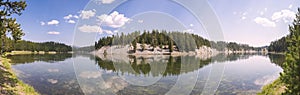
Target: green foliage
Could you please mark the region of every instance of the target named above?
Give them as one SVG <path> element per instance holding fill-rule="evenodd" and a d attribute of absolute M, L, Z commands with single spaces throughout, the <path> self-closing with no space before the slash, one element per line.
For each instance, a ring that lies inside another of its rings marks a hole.
<path fill-rule="evenodd" d="M 15 1 L 5 0 L 1 0 L 0 3 L 0 30 L 1 44 L 2 46 L 1 51 L 0 53 L 2 54 L 10 46 L 6 46 L 6 41 L 5 41 L 8 36 L 10 36 L 14 39 L 12 40 L 20 40 L 21 38 L 24 34 L 21 29 L 20 24 L 17 23 L 15 18 L 13 18 L 13 14 L 21 15 L 21 12 L 26 9 L 24 8 L 27 6 L 25 1 Z M 4 49 L 5 47 L 6 49 Z"/>
<path fill-rule="evenodd" d="M 134 53 L 137 49 L 137 45 L 136 47 L 137 43 L 135 39 L 132 43 L 133 49 L 134 47 Z"/>
<path fill-rule="evenodd" d="M 279 66 L 283 67 L 283 63 L 285 62 L 285 55 L 283 54 L 268 54 L 269 60 L 270 58 L 271 63 L 273 63 Z"/>
<path fill-rule="evenodd" d="M 141 43 L 143 44 L 141 44 L 142 50 L 143 52 L 146 48 L 145 41 L 143 39 Z"/>
<path fill-rule="evenodd" d="M 202 46 L 210 46 L 210 42 L 208 40 L 201 37 L 197 35 L 193 34 L 184 33 L 176 31 L 171 32 L 167 32 L 164 30 L 160 31 L 156 30 L 152 30 L 152 32 L 148 31 L 144 31 L 141 35 L 141 32 L 140 31 L 136 31 L 132 33 L 130 33 L 126 35 L 122 33 L 120 37 L 118 34 L 111 37 L 105 37 L 101 38 L 96 42 L 95 43 L 95 48 L 98 49 L 99 49 L 104 46 L 117 45 L 126 45 L 130 44 L 133 45 L 135 51 L 137 48 L 137 43 L 141 43 L 142 45 L 142 47 L 144 47 L 143 43 L 146 44 L 150 45 L 154 48 L 158 46 L 161 47 L 165 46 L 176 45 L 180 50 L 185 51 L 193 51 L 197 48 L 201 47 Z M 175 50 L 173 49 L 173 47 L 171 51 Z"/>
<path fill-rule="evenodd" d="M 177 51 L 186 51 L 186 52 L 190 51 L 194 51 L 194 50 L 203 46 L 211 47 L 216 49 L 220 51 L 224 51 L 225 49 L 226 48 L 233 51 L 244 50 L 259 50 L 262 48 L 255 48 L 245 44 L 240 44 L 233 42 L 226 42 L 222 41 L 216 42 L 210 41 L 198 35 L 194 34 L 179 32 L 177 31 L 167 32 L 164 30 L 160 31 L 156 30 L 152 30 L 152 32 L 148 31 L 144 31 L 142 34 L 140 31 L 136 31 L 132 33 L 127 34 L 127 35 L 122 33 L 120 36 L 118 34 L 110 37 L 105 37 L 101 38 L 96 42 L 95 43 L 95 49 L 99 49 L 104 46 L 119 45 L 126 45 L 131 44 L 134 48 L 134 52 L 137 48 L 137 43 L 141 43 L 144 47 L 143 43 L 146 44 L 150 45 L 154 48 L 158 46 L 162 48 L 164 47 L 162 46 L 168 46 L 170 50 L 171 52 L 175 50 L 177 47 Z M 176 48 L 170 48 L 174 46 L 175 44 Z"/>
<path fill-rule="evenodd" d="M 133 61 L 129 61 L 130 64 L 122 62 L 123 61 L 118 62 L 114 62 L 110 60 L 105 60 L 98 57 L 95 57 L 97 63 L 100 68 L 104 70 L 112 70 L 113 72 L 122 73 L 132 74 L 141 75 L 148 75 L 150 74 L 154 76 L 158 76 L 162 75 L 163 77 L 170 76 L 178 75 L 184 73 L 192 72 L 198 69 L 208 65 L 210 64 L 212 60 L 211 59 L 201 60 L 198 58 L 189 56 L 175 57 L 170 56 L 167 61 L 159 61 L 159 60 L 152 62 L 147 61 L 147 58 L 142 57 L 130 56 L 128 57 Z M 119 67 L 117 68 L 113 65 L 118 65 Z M 182 62 L 186 63 L 190 63 L 188 64 L 182 64 Z M 164 64 L 164 66 L 161 65 Z M 150 65 L 151 63 L 151 67 Z"/>
<path fill-rule="evenodd" d="M 32 52 L 38 51 L 36 52 L 43 51 L 47 52 L 51 51 L 60 52 L 65 52 L 72 51 L 72 47 L 61 43 L 51 42 L 38 43 L 29 41 L 19 40 L 21 41 L 16 41 L 16 42 L 13 40 L 9 38 L 6 38 L 5 41 L 6 41 L 6 45 L 4 49 L 3 50 L 7 51 L 5 52 L 16 51 L 34 51 Z M 0 43 L 2 43 L 1 41 Z"/>
<path fill-rule="evenodd" d="M 169 45 L 168 45 L 170 53 L 171 52 L 175 51 L 174 50 L 173 45 L 174 45 L 173 41 L 169 41 Z"/>
<path fill-rule="evenodd" d="M 287 48 L 286 37 L 284 37 L 276 41 L 271 42 L 270 46 L 268 47 L 268 51 L 275 52 L 283 52 L 287 51 Z"/>
<path fill-rule="evenodd" d="M 239 44 L 235 42 L 223 42 L 225 41 L 212 42 L 211 40 L 210 44 L 211 42 L 211 47 L 216 49 L 220 51 L 224 51 L 225 49 L 225 48 L 232 51 L 248 50 L 259 50 L 263 47 L 253 47 L 246 44 Z"/>
<path fill-rule="evenodd" d="M 281 72 L 281 80 L 285 83 L 287 88 L 285 93 L 283 94 L 292 95 L 300 95 L 300 56 L 300 9 L 299 7 L 298 12 L 296 15 L 296 18 L 293 23 L 293 24 L 289 26 L 289 28 L 290 34 L 286 37 L 286 41 L 288 49 L 288 50 L 286 53 L 286 60 L 284 64 L 283 63 L 283 68 L 284 70 L 282 74 Z"/>
<path fill-rule="evenodd" d="M 1 67 L 3 68 L 0 68 L 0 86 L 1 87 L 0 92 L 1 95 L 18 95 L 22 94 L 27 95 L 40 95 L 34 89 L 34 88 L 24 83 L 20 80 L 17 77 L 13 72 L 11 68 L 11 63 L 9 63 L 10 60 L 5 58 L 1 58 L 2 65 L 1 63 L 0 66 Z"/>
<path fill-rule="evenodd" d="M 284 93 L 285 86 L 284 85 L 280 79 L 275 80 L 273 83 L 267 85 L 262 88 L 262 92 L 257 93 L 257 95 L 282 95 L 280 94 Z"/>
<path fill-rule="evenodd" d="M 12 65 L 23 64 L 37 62 L 37 61 L 42 62 L 52 63 L 56 63 L 60 61 L 65 61 L 67 59 L 72 57 L 74 55 L 69 53 L 64 53 L 62 54 L 28 54 L 12 55 L 13 56 L 9 55 L 6 57 L 11 60 L 10 62 Z M 76 56 L 75 54 L 74 56 Z"/>
<path fill-rule="evenodd" d="M 85 52 L 89 52 L 87 53 L 94 51 L 95 50 L 95 46 L 86 46 L 84 47 L 73 47 L 73 52 L 78 52 L 76 53 Z"/>

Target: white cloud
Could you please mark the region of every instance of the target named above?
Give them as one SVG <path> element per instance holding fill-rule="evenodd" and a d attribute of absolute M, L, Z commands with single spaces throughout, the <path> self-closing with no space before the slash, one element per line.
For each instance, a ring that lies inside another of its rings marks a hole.
<path fill-rule="evenodd" d="M 248 17 L 243 16 L 241 19 L 244 20 Z"/>
<path fill-rule="evenodd" d="M 248 12 L 245 12 L 241 15 L 245 15 L 244 16 L 248 14 Z"/>
<path fill-rule="evenodd" d="M 93 33 L 94 32 L 95 33 L 96 32 L 101 34 L 106 33 L 110 35 L 114 34 L 113 31 L 109 30 L 105 30 L 100 27 L 101 26 L 95 25 L 84 25 L 78 28 L 81 32 Z M 115 29 L 114 33 L 116 31 Z"/>
<path fill-rule="evenodd" d="M 264 15 L 264 12 L 262 11 L 261 10 L 260 15 Z"/>
<path fill-rule="evenodd" d="M 46 23 L 49 25 L 58 25 L 59 23 L 59 21 L 57 20 L 52 20 Z"/>
<path fill-rule="evenodd" d="M 99 20 L 101 24 L 107 26 L 114 28 L 118 28 L 123 26 L 128 22 L 131 20 L 123 15 L 125 14 L 120 14 L 116 11 L 114 11 L 114 12 L 109 15 L 105 14 L 104 14 L 100 16 L 98 16 L 98 22 Z"/>
<path fill-rule="evenodd" d="M 260 17 L 256 17 L 254 20 L 256 23 L 261 25 L 265 27 L 276 27 L 276 26 L 275 22 L 268 20 L 270 19 Z"/>
<path fill-rule="evenodd" d="M 76 15 L 72 16 L 77 19 L 80 17 Z"/>
<path fill-rule="evenodd" d="M 268 8 L 264 8 L 264 11 L 268 11 Z"/>
<path fill-rule="evenodd" d="M 294 6 L 292 5 L 293 4 L 289 5 L 289 9 L 290 9 Z"/>
<path fill-rule="evenodd" d="M 194 27 L 194 24 L 190 24 L 190 27 Z"/>
<path fill-rule="evenodd" d="M 95 16 L 96 12 L 96 11 L 94 8 L 93 10 L 89 10 L 85 11 L 84 10 L 80 12 L 78 13 L 80 13 L 80 17 L 83 19 L 88 19 Z"/>
<path fill-rule="evenodd" d="M 89 33 L 96 32 L 102 33 L 103 32 L 101 27 L 97 25 L 84 25 L 78 28 L 81 32 L 85 32 Z"/>
<path fill-rule="evenodd" d="M 119 31 L 118 30 L 114 30 L 114 33 L 118 33 Z"/>
<path fill-rule="evenodd" d="M 40 21 L 40 23 L 43 27 L 46 23 L 42 21 L 41 23 Z"/>
<path fill-rule="evenodd" d="M 49 34 L 52 35 L 59 35 L 61 33 L 56 31 L 55 31 L 46 32 Z"/>
<path fill-rule="evenodd" d="M 277 22 L 281 20 L 283 20 L 285 22 L 290 22 L 294 20 L 295 18 L 295 12 L 288 10 L 281 10 L 281 11 L 273 13 L 272 17 L 272 21 L 273 20 Z"/>
<path fill-rule="evenodd" d="M 234 11 L 233 14 L 236 15 L 238 13 Z"/>
<path fill-rule="evenodd" d="M 76 15 L 68 14 L 70 15 L 65 16 L 64 19 L 67 20 L 74 18 L 76 19 L 80 18 Z"/>
<path fill-rule="evenodd" d="M 145 21 L 142 20 L 138 20 L 138 23 L 143 23 Z"/>
<path fill-rule="evenodd" d="M 114 2 L 116 0 L 95 0 L 93 1 L 97 4 L 110 4 Z"/>
<path fill-rule="evenodd" d="M 70 14 L 66 16 L 63 18 L 67 20 L 72 18 L 74 16 Z"/>
<path fill-rule="evenodd" d="M 53 84 L 56 84 L 58 81 L 59 80 L 51 79 L 47 79 L 47 81 Z"/>
<path fill-rule="evenodd" d="M 69 20 L 66 22 L 72 24 L 76 23 L 74 20 Z"/>
<path fill-rule="evenodd" d="M 101 0 L 103 4 L 110 4 L 116 0 Z"/>
<path fill-rule="evenodd" d="M 110 30 L 104 30 L 102 31 L 108 34 L 111 35 L 115 34 Z"/>
<path fill-rule="evenodd" d="M 65 21 L 66 22 L 72 24 L 76 23 L 74 19 L 78 19 L 79 17 L 76 15 L 68 14 L 70 15 L 68 15 L 64 17 Z"/>

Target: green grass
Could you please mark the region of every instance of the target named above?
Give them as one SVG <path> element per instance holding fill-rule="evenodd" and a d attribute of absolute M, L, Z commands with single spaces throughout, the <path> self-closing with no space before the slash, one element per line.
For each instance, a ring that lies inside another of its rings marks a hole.
<path fill-rule="evenodd" d="M 34 88 L 24 83 L 20 80 L 17 77 L 13 72 L 11 68 L 11 66 L 9 62 L 11 60 L 4 58 L 1 59 L 2 64 L 0 64 L 0 88 L 0 94 L 9 95 L 40 95 L 34 89 Z"/>
<path fill-rule="evenodd" d="M 273 83 L 266 85 L 262 88 L 262 92 L 259 92 L 258 95 L 281 95 L 283 92 L 284 94 L 284 92 L 286 88 L 284 84 L 284 83 L 281 82 L 280 78 L 278 78 L 278 79 L 273 82 Z"/>

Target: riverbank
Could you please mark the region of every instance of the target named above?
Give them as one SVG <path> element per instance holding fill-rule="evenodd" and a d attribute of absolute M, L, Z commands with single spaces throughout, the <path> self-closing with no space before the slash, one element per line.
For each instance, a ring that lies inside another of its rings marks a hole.
<path fill-rule="evenodd" d="M 4 58 L 0 58 L 0 78 L 0 94 L 3 95 L 39 95 L 39 93 L 34 90 L 34 88 L 24 83 L 16 77 L 16 76 L 13 72 L 11 68 L 11 66 L 9 62 L 11 60 Z"/>
<path fill-rule="evenodd" d="M 62 52 L 57 52 L 53 51 L 47 52 L 42 51 L 38 52 L 26 51 L 10 51 L 12 52 L 7 52 L 4 54 L 5 56 L 10 55 L 15 55 L 28 54 L 57 54 Z M 69 53 L 74 53 L 72 52 L 66 52 Z"/>
<path fill-rule="evenodd" d="M 263 86 L 262 90 L 259 94 L 258 92 L 258 95 L 281 95 L 285 92 L 286 88 L 284 83 L 282 82 L 280 78 L 281 76 L 273 82 L 267 85 Z M 285 55 L 285 53 L 283 52 L 268 52 L 268 54 L 279 55 Z M 282 62 L 281 64 L 283 64 Z"/>
<path fill-rule="evenodd" d="M 285 55 L 285 53 L 283 52 L 268 52 L 268 54 L 274 54 Z"/>
<path fill-rule="evenodd" d="M 273 83 L 266 85 L 262 88 L 262 92 L 258 93 L 258 95 L 282 95 L 285 91 L 286 87 L 285 87 L 284 83 L 281 82 L 280 78 L 278 78 L 278 79 L 273 82 Z"/>
<path fill-rule="evenodd" d="M 175 49 L 172 52 L 169 50 L 167 46 L 163 46 L 164 48 L 157 47 L 153 48 L 151 45 L 147 45 L 146 43 L 144 50 L 141 45 L 142 44 L 138 44 L 136 49 L 132 48 L 134 47 L 129 45 L 121 46 L 104 46 L 101 48 L 93 52 L 92 53 L 96 55 L 170 55 L 174 56 L 185 55 L 201 55 L 210 56 L 214 56 L 220 53 L 220 52 L 215 49 L 209 47 L 203 46 L 198 49 L 195 49 L 195 51 L 183 52 L 178 50 L 176 46 L 172 47 Z"/>

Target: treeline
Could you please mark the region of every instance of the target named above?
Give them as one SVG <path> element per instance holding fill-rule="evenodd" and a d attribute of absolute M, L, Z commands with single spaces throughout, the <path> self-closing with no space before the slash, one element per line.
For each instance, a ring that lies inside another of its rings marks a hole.
<path fill-rule="evenodd" d="M 176 31 L 174 32 L 168 32 L 164 30 L 160 31 L 156 30 L 151 30 L 153 31 L 144 31 L 142 34 L 140 31 L 136 31 L 132 33 L 127 34 L 121 33 L 121 35 L 118 34 L 101 38 L 96 42 L 95 43 L 95 49 L 99 49 L 104 46 L 121 45 L 127 45 L 129 44 L 133 46 L 136 51 L 137 45 L 136 47 L 137 43 L 138 43 L 142 44 L 141 48 L 145 48 L 145 44 L 151 45 L 153 47 L 158 47 L 166 49 L 166 45 L 171 52 L 175 50 L 177 47 L 178 51 L 193 51 L 203 46 L 211 47 L 220 51 L 229 50 L 233 51 L 244 50 L 259 50 L 263 47 L 257 48 L 244 44 L 239 44 L 234 42 L 230 42 L 218 41 L 219 42 L 210 41 L 202 37 L 195 34 L 185 33 Z M 176 48 L 171 48 L 169 47 L 173 47 L 176 46 Z"/>
<path fill-rule="evenodd" d="M 42 54 L 38 55 L 38 56 L 34 54 L 18 55 L 12 55 L 14 56 L 8 55 L 7 58 L 12 60 L 9 62 L 13 64 L 15 64 L 13 65 L 20 64 L 32 63 L 34 62 L 41 61 L 49 63 L 56 63 L 60 61 L 63 61 L 67 59 L 73 57 L 71 56 L 75 56 L 75 55 L 68 53 L 64 53 L 62 54 Z"/>
<path fill-rule="evenodd" d="M 63 43 L 51 42 L 40 42 L 42 43 L 36 42 L 26 41 L 22 40 L 18 41 L 15 41 L 9 38 L 6 38 L 5 42 L 5 46 L 3 50 L 6 52 L 17 51 L 30 51 L 35 52 L 35 51 L 37 52 L 42 51 L 47 52 L 51 51 L 60 52 L 65 52 L 72 51 L 72 47 L 64 44 Z M 2 44 L 2 40 L 0 43 L 1 44 Z M 3 48 L 1 47 L 0 47 L 1 49 Z"/>
<path fill-rule="evenodd" d="M 288 50 L 286 41 L 286 37 L 282 37 L 282 38 L 272 42 L 271 43 L 268 48 L 268 51 L 275 52 L 286 52 Z"/>
<path fill-rule="evenodd" d="M 98 49 L 99 49 L 104 46 L 119 45 L 127 45 L 129 44 L 133 46 L 135 50 L 136 48 L 137 50 L 137 43 L 138 43 L 142 44 L 141 48 L 145 48 L 145 44 L 151 45 L 152 47 L 156 47 L 165 48 L 166 50 L 166 45 L 170 51 L 172 51 L 176 48 L 171 48 L 169 47 L 174 47 L 176 43 L 176 45 L 179 51 L 193 51 L 197 48 L 201 47 L 202 46 L 210 46 L 210 42 L 206 39 L 194 34 L 184 33 L 176 31 L 174 32 L 168 32 L 164 30 L 163 31 L 153 30 L 151 31 L 144 31 L 141 35 L 141 32 L 140 31 L 136 31 L 132 33 L 130 33 L 126 35 L 123 32 L 120 36 L 119 34 L 111 36 L 112 37 L 106 37 L 102 38 L 96 42 L 95 43 L 95 48 Z"/>
<path fill-rule="evenodd" d="M 95 50 L 95 46 L 92 45 L 92 46 L 78 47 L 73 47 L 73 52 L 80 53 L 89 53 Z"/>
<path fill-rule="evenodd" d="M 219 51 L 231 50 L 232 51 L 248 50 L 254 50 L 259 51 L 263 48 L 265 47 L 256 47 L 250 46 L 246 44 L 241 44 L 234 42 L 227 42 L 221 41 L 215 42 L 211 41 L 211 43 L 210 43 L 212 48 L 217 49 Z"/>

